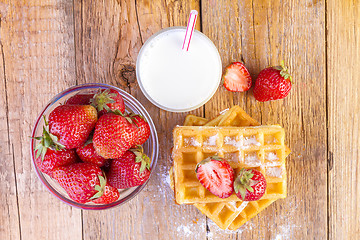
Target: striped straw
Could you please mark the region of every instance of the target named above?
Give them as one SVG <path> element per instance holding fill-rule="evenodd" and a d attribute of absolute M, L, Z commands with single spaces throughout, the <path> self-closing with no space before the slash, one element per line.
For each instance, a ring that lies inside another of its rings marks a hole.
<path fill-rule="evenodd" d="M 185 37 L 182 48 L 183 50 L 188 51 L 192 35 L 193 32 L 195 28 L 195 25 L 198 13 L 196 10 L 191 10 L 190 14 L 186 31 Z"/>

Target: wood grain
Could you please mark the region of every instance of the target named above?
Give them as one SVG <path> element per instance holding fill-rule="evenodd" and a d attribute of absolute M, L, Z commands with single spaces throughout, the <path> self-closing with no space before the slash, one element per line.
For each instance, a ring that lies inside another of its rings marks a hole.
<path fill-rule="evenodd" d="M 339 1 L 328 0 L 328 15 L 327 19 L 328 35 L 327 65 L 328 73 L 328 102 L 329 164 L 328 168 L 329 174 L 329 186 L 328 190 L 329 198 L 329 239 L 360 239 L 360 209 L 359 205 L 360 193 L 360 127 L 360 97 L 359 93 L 360 89 L 360 55 L 360 1 Z"/>
<path fill-rule="evenodd" d="M 81 212 L 62 203 L 45 189 L 33 170 L 29 152 L 31 131 L 37 115 L 43 107 L 54 95 L 75 82 L 72 4 L 67 1 L 4 1 L 8 11 L 1 13 L 1 29 L 2 65 L 1 84 L 1 106 L 6 106 L 6 109 L 1 109 L 2 120 L 1 125 L 2 132 L 5 136 L 2 141 L 2 154 L 8 162 L 1 164 L 1 179 L 5 178 L 5 185 L 1 184 L 1 192 L 7 202 L 8 213 L 1 213 L 1 215 L 7 214 L 9 219 L 1 218 L 5 225 L 1 229 L 1 239 L 81 239 L 82 235 L 81 226 Z M 9 195 L 4 194 L 9 189 Z M 64 229 L 71 229 L 71 231 L 64 231 Z M 3 120 L 8 123 L 3 125 Z M 5 175 L 4 171 L 9 171 Z M 16 193 L 17 207 L 15 198 Z"/>
<path fill-rule="evenodd" d="M 243 61 L 255 79 L 260 70 L 266 67 L 279 64 L 280 60 L 284 59 L 292 71 L 295 83 L 290 95 L 284 100 L 262 103 L 255 101 L 251 92 L 245 93 L 228 93 L 222 86 L 216 95 L 205 105 L 206 117 L 212 116 L 216 112 L 236 104 L 242 106 L 251 116 L 265 124 L 281 124 L 287 132 L 287 141 L 293 153 L 287 160 L 288 184 L 288 195 L 286 199 L 277 201 L 257 217 L 240 228 L 237 233 L 227 235 L 229 239 L 235 238 L 254 239 L 314 239 L 326 238 L 327 232 L 326 186 L 327 182 L 326 166 L 327 162 L 326 110 L 325 53 L 325 5 L 324 1 L 318 1 L 315 5 L 302 2 L 266 1 L 225 1 L 205 1 L 202 6 L 203 20 L 203 32 L 214 41 L 220 52 L 224 67 L 234 61 Z M 218 232 L 213 239 L 224 239 L 224 232 Z M 309 192 L 318 192 L 310 197 Z M 318 174 L 311 174 L 316 168 Z M 216 232 L 215 226 L 211 231 Z"/>
<path fill-rule="evenodd" d="M 119 0 L 88 1 L 44 0 L 0 0 L 0 192 L 0 239 L 233 239 L 360 239 L 360 208 L 358 203 L 360 188 L 359 94 L 360 84 L 360 2 L 356 0 L 342 1 L 329 0 L 315 1 L 210 0 L 206 1 L 146 0 L 123 1 Z M 185 26 L 191 9 L 197 9 L 200 14 L 196 28 L 206 34 L 218 47 L 224 67 L 233 61 L 243 61 L 248 68 L 254 81 L 261 69 L 284 60 L 289 66 L 295 82 L 289 96 L 284 100 L 262 103 L 256 102 L 251 93 L 231 93 L 220 87 L 214 97 L 203 107 L 190 113 L 209 118 L 216 116 L 222 110 L 237 104 L 241 106 L 253 117 L 264 124 L 281 124 L 287 130 L 287 143 L 294 153 L 287 159 L 288 173 L 288 198 L 276 202 L 235 232 L 221 230 L 192 206 L 176 205 L 166 179 L 170 165 L 171 131 L 176 124 L 181 124 L 188 113 L 172 113 L 161 110 L 150 103 L 139 89 L 135 74 L 135 61 L 142 45 L 153 33 L 170 26 Z M 143 191 L 128 203 L 117 208 L 99 212 L 83 211 L 69 207 L 51 195 L 42 185 L 33 170 L 29 153 L 29 137 L 37 115 L 49 99 L 69 86 L 90 82 L 101 82 L 118 86 L 135 96 L 147 109 L 155 122 L 161 146 L 158 165 L 151 180 Z"/>
<path fill-rule="evenodd" d="M 186 25 L 189 9 L 199 9 L 198 1 L 192 1 L 188 3 L 183 3 L 176 1 L 137 1 L 125 2 L 111 1 L 91 3 L 85 1 L 75 3 L 75 38 L 77 79 L 81 82 L 103 82 L 113 84 L 129 92 L 143 104 L 154 120 L 159 135 L 160 152 L 158 164 L 153 176 L 145 189 L 140 194 L 125 205 L 115 209 L 102 212 L 83 212 L 84 234 L 85 239 L 107 239 L 111 238 L 124 239 L 147 239 L 149 235 L 157 239 L 172 239 L 192 236 L 196 239 L 205 239 L 205 217 L 192 207 L 186 206 L 178 206 L 174 204 L 173 195 L 166 181 L 170 164 L 171 130 L 176 124 L 181 124 L 186 114 L 170 113 L 159 109 L 150 103 L 141 92 L 137 84 L 135 76 L 135 64 L 137 55 L 143 43 L 153 34 L 163 28 L 175 25 Z M 202 114 L 201 109 L 193 112 L 197 114 Z"/>

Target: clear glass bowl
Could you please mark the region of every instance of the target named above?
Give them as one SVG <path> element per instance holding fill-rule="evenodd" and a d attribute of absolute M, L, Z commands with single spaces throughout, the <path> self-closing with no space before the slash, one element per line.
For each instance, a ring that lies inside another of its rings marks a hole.
<path fill-rule="evenodd" d="M 151 158 L 151 176 L 155 169 L 157 162 L 159 148 L 157 134 L 155 126 L 149 114 L 143 106 L 132 96 L 126 92 L 116 87 L 110 85 L 98 83 L 93 83 L 89 84 L 84 84 L 71 87 L 56 95 L 45 107 L 38 116 L 32 133 L 32 137 L 41 136 L 44 123 L 43 115 L 48 116 L 51 111 L 58 106 L 63 103 L 69 98 L 78 93 L 95 93 L 99 88 L 104 89 L 113 89 L 119 92 L 123 98 L 127 112 L 131 112 L 142 115 L 149 124 L 151 131 L 150 138 L 143 144 L 144 152 Z M 35 152 L 34 154 L 35 146 L 39 142 L 33 139 L 31 141 L 31 153 L 33 166 L 40 180 L 50 192 L 62 201 L 72 206 L 83 209 L 92 210 L 99 210 L 106 209 L 123 204 L 131 199 L 139 193 L 145 186 L 147 182 L 142 185 L 136 187 L 120 190 L 120 196 L 117 201 L 110 204 L 78 203 L 69 198 L 69 197 L 63 188 L 53 179 L 40 171 L 35 162 Z"/>

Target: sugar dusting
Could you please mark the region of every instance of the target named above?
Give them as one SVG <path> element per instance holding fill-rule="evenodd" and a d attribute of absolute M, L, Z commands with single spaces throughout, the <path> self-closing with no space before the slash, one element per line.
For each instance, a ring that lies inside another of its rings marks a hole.
<path fill-rule="evenodd" d="M 259 146 L 262 144 L 258 141 L 257 140 L 255 136 L 250 136 L 252 137 L 244 137 L 244 146 L 247 147 L 253 145 Z"/>
<path fill-rule="evenodd" d="M 245 155 L 245 164 L 247 164 L 249 166 L 254 167 L 259 166 L 261 165 L 261 161 L 257 155 L 256 153 L 248 153 L 246 154 Z"/>
<path fill-rule="evenodd" d="M 228 137 L 230 136 L 226 136 L 224 139 L 224 144 L 229 145 L 230 145 L 234 146 L 238 148 L 241 146 L 241 142 L 240 141 L 236 141 L 236 139 L 234 138 Z"/>
<path fill-rule="evenodd" d="M 271 177 L 281 178 L 282 176 L 282 168 L 280 167 L 269 167 L 267 168 L 266 169 L 266 175 L 267 175 Z"/>
<path fill-rule="evenodd" d="M 218 135 L 217 134 L 212 136 L 211 136 L 207 139 L 208 140 L 204 142 L 204 145 L 215 146 L 216 144 L 216 140 L 218 139 Z"/>

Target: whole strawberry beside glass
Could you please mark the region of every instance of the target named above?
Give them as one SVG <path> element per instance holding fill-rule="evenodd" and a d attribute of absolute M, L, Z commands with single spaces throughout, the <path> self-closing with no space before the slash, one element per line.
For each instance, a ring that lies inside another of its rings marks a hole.
<path fill-rule="evenodd" d="M 38 118 L 32 136 L 31 147 L 34 166 L 39 178 L 53 194 L 68 204 L 85 209 L 103 209 L 118 205 L 130 199 L 142 190 L 150 176 L 151 171 L 157 162 L 158 144 L 156 130 L 150 116 L 137 100 L 122 90 L 106 84 L 84 84 L 66 90 L 58 95 L 47 105 Z M 122 158 L 125 153 L 131 150 L 134 155 L 140 148 L 142 159 L 146 159 L 145 170 L 143 163 L 134 161 L 133 167 L 127 167 L 135 170 L 129 171 L 121 180 L 124 185 L 112 184 L 109 180 L 109 174 L 121 176 L 120 169 L 112 162 Z M 137 179 L 140 174 L 141 170 L 141 181 L 131 181 L 128 179 Z"/>

